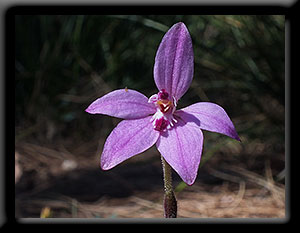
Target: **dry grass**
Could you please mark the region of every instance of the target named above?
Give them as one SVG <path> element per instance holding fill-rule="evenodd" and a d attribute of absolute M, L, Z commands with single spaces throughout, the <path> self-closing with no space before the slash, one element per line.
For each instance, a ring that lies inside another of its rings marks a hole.
<path fill-rule="evenodd" d="M 128 180 L 119 169 L 108 173 L 95 173 L 98 177 L 93 177 L 92 173 L 82 176 L 82 180 L 73 177 L 81 176 L 82 169 L 91 170 L 98 170 L 97 156 L 90 156 L 74 155 L 65 148 L 56 149 L 44 147 L 29 143 L 23 143 L 18 146 L 19 153 L 18 160 L 22 175 L 16 184 L 16 217 L 20 218 L 45 216 L 44 210 L 50 211 L 47 216 L 57 218 L 163 218 L 163 212 L 162 208 L 163 188 L 160 183 L 152 188 L 147 190 L 147 184 L 149 177 L 145 177 L 144 183 L 146 188 L 136 188 L 135 178 Z M 264 176 L 236 165 L 222 165 L 217 169 L 207 166 L 207 172 L 212 177 L 217 177 L 219 182 L 215 184 L 210 184 L 200 179 L 192 186 L 188 187 L 176 194 L 178 205 L 178 218 L 285 218 L 285 186 L 274 181 L 270 164 L 266 159 Z M 102 184 L 95 190 L 76 190 L 78 183 L 96 186 L 98 181 Z M 115 190 L 122 192 L 122 187 L 131 191 L 125 195 L 110 195 Z M 88 201 L 84 200 L 82 196 L 92 195 L 94 191 L 100 193 L 97 197 Z M 160 166 L 160 162 L 158 158 L 150 170 Z M 75 185 L 75 191 L 69 191 L 67 195 L 64 191 L 72 189 Z M 62 182 L 63 189 L 56 183 Z M 73 195 L 73 192 L 80 194 Z"/>
<path fill-rule="evenodd" d="M 216 192 L 208 191 L 184 191 L 177 194 L 178 208 L 178 218 L 285 218 L 285 202 L 277 199 L 266 190 L 255 188 L 247 189 L 243 185 L 240 190 L 230 191 L 226 188 L 222 187 L 215 187 L 220 190 Z M 163 218 L 162 199 L 162 192 L 140 192 L 125 198 L 117 198 L 103 197 L 93 203 L 83 202 L 79 202 L 75 199 L 63 196 L 57 196 L 52 199 L 45 199 L 39 198 L 24 200 L 18 203 L 20 208 L 29 208 L 29 212 L 40 211 L 45 207 L 49 207 L 54 217 L 58 218 L 62 217 L 67 218 Z M 28 216 L 19 216 L 23 218 Z"/>

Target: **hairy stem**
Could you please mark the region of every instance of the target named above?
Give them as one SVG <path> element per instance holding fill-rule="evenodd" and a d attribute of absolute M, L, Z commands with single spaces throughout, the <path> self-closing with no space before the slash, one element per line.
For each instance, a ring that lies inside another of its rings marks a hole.
<path fill-rule="evenodd" d="M 165 190 L 164 199 L 164 204 L 163 202 L 164 208 L 164 217 L 167 218 L 176 218 L 177 216 L 177 203 L 176 198 L 173 191 L 172 182 L 172 169 L 169 164 L 165 161 L 165 159 L 161 156 L 162 163 L 163 167 L 164 185 L 164 192 Z"/>

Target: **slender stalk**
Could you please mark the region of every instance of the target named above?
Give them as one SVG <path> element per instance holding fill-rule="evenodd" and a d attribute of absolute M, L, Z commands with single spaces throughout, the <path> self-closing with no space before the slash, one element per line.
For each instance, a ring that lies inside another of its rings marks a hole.
<path fill-rule="evenodd" d="M 177 216 L 177 203 L 176 198 L 173 191 L 172 182 L 172 169 L 169 164 L 165 161 L 165 160 L 161 155 L 162 164 L 163 168 L 164 184 L 164 189 L 165 193 L 164 196 L 164 200 L 163 204 L 164 206 L 164 217 L 167 218 L 176 218 Z"/>

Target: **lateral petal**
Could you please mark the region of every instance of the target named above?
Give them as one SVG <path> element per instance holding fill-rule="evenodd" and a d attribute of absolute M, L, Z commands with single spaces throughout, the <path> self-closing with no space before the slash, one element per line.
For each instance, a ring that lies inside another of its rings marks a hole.
<path fill-rule="evenodd" d="M 182 120 L 178 120 L 174 127 L 167 131 L 162 133 L 158 140 L 156 144 L 157 148 L 161 154 L 172 168 L 176 171 L 183 181 L 189 185 L 193 184 L 196 178 L 198 169 L 200 162 L 202 152 L 203 142 L 203 135 L 201 129 L 195 126 L 189 122 L 184 123 Z"/>
<path fill-rule="evenodd" d="M 153 104 L 148 102 L 148 98 L 140 92 L 134 90 L 128 89 L 120 89 L 111 92 L 96 100 L 88 107 L 85 111 L 91 114 L 103 114 L 115 117 L 126 119 L 134 119 L 148 116 L 150 114 L 154 114 L 156 110 Z"/>
<path fill-rule="evenodd" d="M 143 152 L 155 144 L 159 136 L 159 132 L 153 129 L 153 124 L 149 121 L 151 120 L 151 116 L 145 118 L 130 120 L 124 120 L 119 123 L 114 129 L 108 137 L 105 143 L 103 151 L 101 157 L 101 162 L 100 162 L 102 170 L 107 170 L 112 168 L 119 164 L 125 160 L 133 156 Z"/>
<path fill-rule="evenodd" d="M 182 109 L 175 112 L 175 114 L 185 121 L 193 122 L 197 125 L 202 129 L 223 134 L 240 141 L 240 139 L 231 120 L 225 111 L 222 107 L 216 104 L 207 102 L 199 102 Z"/>
<path fill-rule="evenodd" d="M 184 23 L 180 22 L 172 26 L 169 30 L 164 36 L 160 44 L 155 58 L 154 73 L 154 79 L 157 86 L 159 90 L 165 89 L 170 95 L 175 97 L 177 101 L 183 96 L 188 89 L 191 83 L 193 78 L 194 66 L 194 57 L 191 37 Z"/>

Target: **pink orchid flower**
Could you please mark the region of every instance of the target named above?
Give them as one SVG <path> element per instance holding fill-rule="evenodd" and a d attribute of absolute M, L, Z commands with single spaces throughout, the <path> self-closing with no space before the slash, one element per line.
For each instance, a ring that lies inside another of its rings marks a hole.
<path fill-rule="evenodd" d="M 124 119 L 114 129 L 108 137 L 105 143 L 101 158 L 100 166 L 104 171 L 112 168 L 129 158 L 145 151 L 155 144 L 158 150 L 167 162 L 179 175 L 186 184 L 192 185 L 196 178 L 201 158 L 203 143 L 203 138 L 202 129 L 223 134 L 235 139 L 240 140 L 232 122 L 223 108 L 216 104 L 207 102 L 199 102 L 179 110 L 176 109 L 177 103 L 180 99 L 187 91 L 193 79 L 194 63 L 194 57 L 191 37 L 184 23 L 180 22 L 171 27 L 162 39 L 155 58 L 154 73 L 154 80 L 159 92 L 148 98 L 140 92 L 126 88 L 113 91 L 94 101 L 85 111 L 91 114 L 103 114 Z"/>

